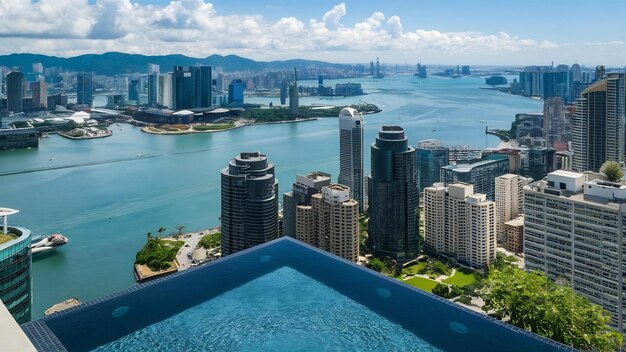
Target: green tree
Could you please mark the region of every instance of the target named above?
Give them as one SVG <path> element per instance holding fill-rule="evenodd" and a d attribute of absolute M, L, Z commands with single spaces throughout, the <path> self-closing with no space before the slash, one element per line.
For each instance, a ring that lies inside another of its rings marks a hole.
<path fill-rule="evenodd" d="M 378 272 L 382 272 L 385 267 L 385 265 L 380 259 L 376 258 L 372 258 L 367 265 L 367 267 L 373 270 Z"/>
<path fill-rule="evenodd" d="M 570 287 L 559 285 L 548 279 L 542 273 L 534 272 L 527 272 L 511 266 L 506 266 L 500 269 L 492 270 L 484 283 L 481 296 L 485 303 L 482 309 L 486 311 L 493 311 L 498 318 L 508 318 L 510 323 L 514 325 L 579 349 L 602 351 L 615 351 L 621 347 L 623 338 L 621 334 L 611 329 L 608 325 L 611 317 L 599 306 L 591 303 L 588 299 L 575 293 Z"/>
<path fill-rule="evenodd" d="M 450 293 L 450 291 L 448 285 L 442 283 L 438 283 L 432 290 L 432 293 L 444 298 L 448 298 Z"/>
<path fill-rule="evenodd" d="M 624 175 L 623 171 L 621 170 L 620 166 L 617 162 L 613 161 L 606 161 L 602 166 L 600 170 L 600 172 L 604 173 L 609 181 L 614 182 L 616 182 L 620 180 Z"/>
<path fill-rule="evenodd" d="M 176 226 L 177 231 L 178 229 L 178 236 L 182 236 L 182 230 L 186 227 L 183 225 L 178 225 L 179 226 Z"/>
<path fill-rule="evenodd" d="M 159 237 L 161 237 L 163 232 L 167 231 L 166 230 L 166 228 L 165 227 L 161 227 L 156 231 L 159 233 Z"/>

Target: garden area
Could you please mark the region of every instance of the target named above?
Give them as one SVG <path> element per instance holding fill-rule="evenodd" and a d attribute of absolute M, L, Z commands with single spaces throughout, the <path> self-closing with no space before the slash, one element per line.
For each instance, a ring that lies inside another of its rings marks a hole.
<path fill-rule="evenodd" d="M 11 233 L 5 234 L 4 235 L 1 231 L 0 233 L 0 244 L 2 244 L 10 241 L 17 238 L 17 236 Z"/>
<path fill-rule="evenodd" d="M 235 126 L 233 122 L 228 122 L 230 123 L 212 124 L 203 124 L 195 125 L 191 128 L 195 131 L 203 132 L 224 130 L 232 128 Z"/>
<path fill-rule="evenodd" d="M 201 247 L 210 250 L 221 246 L 221 235 L 220 231 L 215 233 L 206 235 L 202 237 L 198 243 L 198 247 Z"/>
<path fill-rule="evenodd" d="M 153 271 L 166 270 L 172 266 L 178 251 L 184 244 L 184 241 L 173 241 L 160 239 L 149 235 L 147 242 L 141 250 L 136 255 L 135 264 L 146 265 Z"/>

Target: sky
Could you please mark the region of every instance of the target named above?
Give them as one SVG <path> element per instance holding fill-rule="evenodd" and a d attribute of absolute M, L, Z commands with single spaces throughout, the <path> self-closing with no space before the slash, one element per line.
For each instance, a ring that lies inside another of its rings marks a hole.
<path fill-rule="evenodd" d="M 250 0 L 174 0 L 0 0 L 0 55 L 21 52 L 69 57 L 83 54 L 113 51 L 151 55 L 182 54 L 194 57 L 234 54 L 261 61 L 300 58 L 342 63 L 365 63 L 379 56 L 383 63 L 400 64 L 421 62 L 427 64 L 511 65 L 547 65 L 553 63 L 618 66 L 626 66 L 626 0 L 583 1 L 579 0 L 406 0 L 305 1 L 283 0 L 256 1 Z"/>

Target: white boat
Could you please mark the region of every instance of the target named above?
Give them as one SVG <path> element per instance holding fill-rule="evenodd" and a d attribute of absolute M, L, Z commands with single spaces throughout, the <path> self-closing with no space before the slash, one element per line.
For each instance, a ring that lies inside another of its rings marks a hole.
<path fill-rule="evenodd" d="M 34 237 L 31 241 L 31 250 L 32 254 L 40 253 L 42 252 L 51 250 L 57 247 L 62 246 L 68 243 L 68 239 L 64 236 L 60 234 L 53 234 L 48 236 L 42 235 L 44 236 Z"/>

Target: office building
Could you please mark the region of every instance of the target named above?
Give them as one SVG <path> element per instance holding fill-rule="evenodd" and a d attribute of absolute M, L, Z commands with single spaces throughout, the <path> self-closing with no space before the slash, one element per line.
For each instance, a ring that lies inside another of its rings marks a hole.
<path fill-rule="evenodd" d="M 375 256 L 383 258 L 388 256 L 400 262 L 408 261 L 415 258 L 418 252 L 419 194 L 417 184 L 417 177 L 415 149 L 408 145 L 408 140 L 400 126 L 382 126 L 376 138 L 376 142 L 371 145 L 371 173 L 368 177 L 368 201 L 370 218 L 368 224 L 368 239 Z"/>
<path fill-rule="evenodd" d="M 151 106 L 156 106 L 157 104 L 158 90 L 158 74 L 154 73 L 148 75 L 148 105 Z"/>
<path fill-rule="evenodd" d="M 210 66 L 174 66 L 172 82 L 173 90 L 172 88 L 173 110 L 210 107 L 212 103 L 212 75 Z"/>
<path fill-rule="evenodd" d="M 359 204 L 359 208 L 361 212 L 365 212 L 365 198 L 364 177 L 363 172 L 364 168 L 363 161 L 363 139 L 364 123 L 362 114 L 355 109 L 351 108 L 344 108 L 339 112 L 340 170 L 338 178 L 338 183 L 348 186 L 351 192 L 351 198 L 355 199 Z"/>
<path fill-rule="evenodd" d="M 79 73 L 76 75 L 77 83 L 77 104 L 83 104 L 87 105 L 91 107 L 93 102 L 93 92 L 94 88 L 93 81 L 93 75 L 90 73 Z"/>
<path fill-rule="evenodd" d="M 624 241 L 626 234 L 626 185 L 592 178 L 588 175 L 561 170 L 548 174 L 547 180 L 542 180 L 524 188 L 524 244 L 525 264 L 527 270 L 541 270 L 549 278 L 563 280 L 576 291 L 602 307 L 611 314 L 611 324 L 623 333 L 626 329 L 624 305 L 623 278 L 626 274 L 626 260 L 623 255 Z"/>
<path fill-rule="evenodd" d="M 296 239 L 302 241 L 353 262 L 357 262 L 359 253 L 359 211 L 357 201 L 350 197 L 350 189 L 346 186 L 338 184 L 333 184 L 322 187 L 322 191 L 311 196 L 311 205 L 298 205 L 296 212 Z"/>
<path fill-rule="evenodd" d="M 139 79 L 131 79 L 129 83 L 128 94 L 128 100 L 134 101 L 138 106 L 140 103 L 140 83 Z"/>
<path fill-rule="evenodd" d="M 516 218 L 522 213 L 523 207 L 523 186 L 529 184 L 532 180 L 513 174 L 506 174 L 495 178 L 495 190 L 496 216 L 497 221 L 496 226 L 497 240 L 499 245 L 503 245 L 505 236 L 505 223 Z"/>
<path fill-rule="evenodd" d="M 241 153 L 229 162 L 229 166 L 221 170 L 221 222 L 222 242 L 221 247 L 222 255 L 226 256 L 268 241 L 278 238 L 278 184 L 274 174 L 274 164 L 268 163 L 266 155 L 257 152 Z"/>
<path fill-rule="evenodd" d="M 291 115 L 295 116 L 299 115 L 299 93 L 297 83 L 298 82 L 294 81 L 289 83 L 289 111 Z"/>
<path fill-rule="evenodd" d="M 147 66 L 147 74 L 149 75 L 156 74 L 154 75 L 159 75 L 160 73 L 160 67 L 158 64 L 154 64 L 148 63 Z"/>
<path fill-rule="evenodd" d="M 0 300 L 18 323 L 25 323 L 31 320 L 31 310 L 32 302 L 31 289 L 32 285 L 31 280 L 31 231 L 21 227 L 8 226 L 8 217 L 20 211 L 6 208 L 0 208 L 0 229 L 4 237 L 10 237 L 9 241 L 3 241 L 0 245 Z"/>
<path fill-rule="evenodd" d="M 495 202 L 487 200 L 485 194 L 475 194 L 472 185 L 463 183 L 454 183 L 445 187 L 443 183 L 436 183 L 430 187 L 425 188 L 423 193 L 424 201 L 424 225 L 425 245 L 427 250 L 455 259 L 474 268 L 484 268 L 495 261 L 496 253 L 496 207 Z"/>
<path fill-rule="evenodd" d="M 542 98 L 545 100 L 555 97 L 560 97 L 563 101 L 567 101 L 569 98 L 569 84 L 568 79 L 569 73 L 569 69 L 567 65 L 560 65 L 554 70 L 543 71 L 543 91 Z"/>
<path fill-rule="evenodd" d="M 431 186 L 435 183 L 440 182 L 440 169 L 450 163 L 449 156 L 449 149 L 443 146 L 443 144 L 438 140 L 429 139 L 418 142 L 416 149 L 417 161 L 417 169 L 418 185 L 420 192 L 425 188 Z"/>
<path fill-rule="evenodd" d="M 157 105 L 169 108 L 173 107 L 172 106 L 172 74 L 170 73 L 158 74 L 157 91 Z"/>
<path fill-rule="evenodd" d="M 24 76 L 22 72 L 18 71 L 12 71 L 6 75 L 7 104 L 7 108 L 9 112 L 18 113 L 24 111 L 23 102 L 23 92 Z"/>
<path fill-rule="evenodd" d="M 331 184 L 331 175 L 323 172 L 316 171 L 305 175 L 296 175 L 296 182 L 293 183 L 292 190 L 283 194 L 283 211 L 282 232 L 283 236 L 296 237 L 296 208 L 301 205 L 311 205 L 311 196 L 320 192 L 323 187 Z"/>
<path fill-rule="evenodd" d="M 625 145 L 624 132 L 625 118 L 624 114 L 625 104 L 625 81 L 623 73 L 610 73 L 607 77 L 596 82 L 582 92 L 582 98 L 577 101 L 577 108 L 572 120 L 572 135 L 573 169 L 580 172 L 589 171 L 598 171 L 604 162 L 609 161 L 624 162 L 624 151 Z"/>
<path fill-rule="evenodd" d="M 495 200 L 495 184 L 494 179 L 509 172 L 509 161 L 507 155 L 497 154 L 493 154 L 479 161 L 468 163 L 461 163 L 454 165 L 447 165 L 441 169 L 441 181 L 447 185 L 461 182 L 473 185 L 475 193 L 485 194 L 489 200 Z"/>
<path fill-rule="evenodd" d="M 543 114 L 543 136 L 546 140 L 549 147 L 555 148 L 557 146 L 567 145 L 568 140 L 566 132 L 568 126 L 566 120 L 564 102 L 562 98 L 558 97 L 553 97 L 544 101 Z"/>
<path fill-rule="evenodd" d="M 289 82 L 287 78 L 286 77 L 282 79 L 280 87 L 280 104 L 285 106 L 288 93 Z"/>
<path fill-rule="evenodd" d="M 33 107 L 37 109 L 40 108 L 47 108 L 48 104 L 47 97 L 47 85 L 45 81 L 39 80 L 40 81 L 32 82 L 30 84 L 31 93 L 32 97 Z"/>
<path fill-rule="evenodd" d="M 242 79 L 234 79 L 229 83 L 228 88 L 228 104 L 243 104 L 244 100 L 244 87 Z"/>

